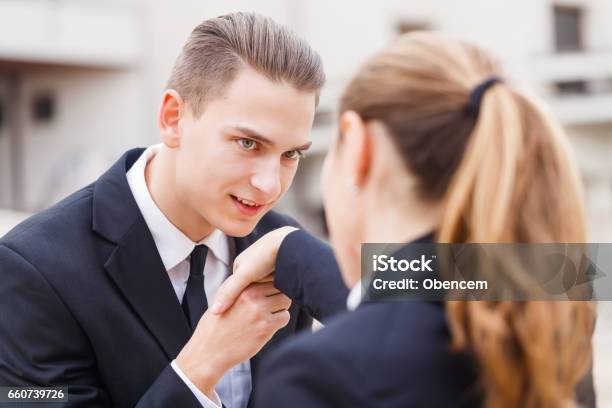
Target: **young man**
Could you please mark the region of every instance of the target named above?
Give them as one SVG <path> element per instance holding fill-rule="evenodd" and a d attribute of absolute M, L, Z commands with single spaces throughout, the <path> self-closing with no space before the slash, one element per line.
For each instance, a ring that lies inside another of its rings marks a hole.
<path fill-rule="evenodd" d="M 258 359 L 285 337 L 310 324 L 310 317 L 296 307 L 269 282 L 250 284 L 230 311 L 219 316 L 206 311 L 210 302 L 212 309 L 215 291 L 231 271 L 232 259 L 261 235 L 294 221 L 269 211 L 290 186 L 302 152 L 307 149 L 317 98 L 324 79 L 320 58 L 303 40 L 268 18 L 253 14 L 236 13 L 205 21 L 194 29 L 175 65 L 162 100 L 158 121 L 163 144 L 126 152 L 113 167 L 92 184 L 19 225 L 0 240 L 0 386 L 23 386 L 68 387 L 67 406 L 153 407 L 158 406 L 247 406 L 256 378 L 254 374 Z"/>

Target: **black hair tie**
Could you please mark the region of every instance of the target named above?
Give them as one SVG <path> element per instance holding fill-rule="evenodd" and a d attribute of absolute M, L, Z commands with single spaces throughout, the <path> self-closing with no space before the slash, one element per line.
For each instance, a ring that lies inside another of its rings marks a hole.
<path fill-rule="evenodd" d="M 473 89 L 470 95 L 469 103 L 467 107 L 467 111 L 470 116 L 477 118 L 479 114 L 481 102 L 484 95 L 487 90 L 494 85 L 499 82 L 503 82 L 503 80 L 496 76 L 494 76 L 484 81 Z"/>

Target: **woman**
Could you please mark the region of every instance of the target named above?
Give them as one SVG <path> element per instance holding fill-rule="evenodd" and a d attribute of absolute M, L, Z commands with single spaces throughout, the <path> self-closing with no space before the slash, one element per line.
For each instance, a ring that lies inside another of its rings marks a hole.
<path fill-rule="evenodd" d="M 359 304 L 360 246 L 362 242 L 549 242 L 586 242 L 585 219 L 578 176 L 567 152 L 567 142 L 558 125 L 521 92 L 502 80 L 498 65 L 485 52 L 470 44 L 428 32 L 404 35 L 365 62 L 348 85 L 340 101 L 340 134 L 327 156 L 322 180 L 330 238 L 344 281 L 351 290 L 349 308 L 355 311 L 338 315 L 321 331 L 292 340 L 261 366 L 265 373 L 254 394 L 260 407 L 403 406 L 575 407 L 575 389 L 589 368 L 595 307 L 589 302 L 388 302 Z M 317 280 L 321 269 L 305 266 L 325 250 L 298 240 L 299 233 L 291 233 L 282 244 L 276 268 L 277 286 L 295 301 L 316 312 L 317 294 L 310 291 L 308 279 Z M 282 270 L 303 269 L 293 283 Z M 241 259 L 237 270 L 249 263 Z"/>

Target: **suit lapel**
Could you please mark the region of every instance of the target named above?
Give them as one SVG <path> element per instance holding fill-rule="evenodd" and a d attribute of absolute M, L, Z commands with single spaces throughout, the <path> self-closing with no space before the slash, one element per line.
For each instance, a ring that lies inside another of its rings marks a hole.
<path fill-rule="evenodd" d="M 181 307 L 146 224 L 144 221 L 137 221 L 116 248 L 105 265 L 106 270 L 130 304 L 159 343 L 167 355 L 171 359 L 176 357 L 191 335 L 191 331 Z"/>
<path fill-rule="evenodd" d="M 125 174 L 145 149 L 134 149 L 129 151 L 95 183 L 93 202 L 93 216 L 92 229 L 116 246 L 104 263 L 104 268 L 135 312 L 158 342 L 168 358 L 174 358 L 189 338 L 191 332 L 149 230 L 133 197 Z"/>

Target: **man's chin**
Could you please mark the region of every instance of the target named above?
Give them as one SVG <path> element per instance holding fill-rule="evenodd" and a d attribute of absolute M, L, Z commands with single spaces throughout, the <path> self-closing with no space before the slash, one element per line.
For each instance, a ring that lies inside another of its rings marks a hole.
<path fill-rule="evenodd" d="M 221 231 L 228 236 L 241 238 L 251 234 L 254 229 L 258 223 L 259 219 L 247 222 L 245 221 L 231 221 L 223 225 L 217 226 Z"/>

